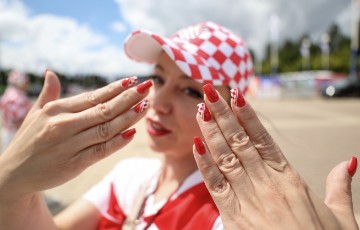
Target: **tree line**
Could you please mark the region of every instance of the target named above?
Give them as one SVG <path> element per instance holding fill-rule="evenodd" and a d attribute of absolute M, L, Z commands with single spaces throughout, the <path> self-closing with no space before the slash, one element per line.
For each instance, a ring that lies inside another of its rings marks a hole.
<path fill-rule="evenodd" d="M 328 70 L 339 73 L 348 73 L 350 68 L 350 38 L 344 35 L 336 24 L 332 24 L 327 31 L 329 38 L 329 63 Z M 304 38 L 309 38 L 309 35 L 305 34 L 296 40 L 285 40 L 278 48 L 278 63 L 277 72 L 279 73 L 300 71 L 304 70 L 303 61 L 300 51 Z M 57 72 L 61 82 L 63 90 L 66 91 L 68 85 L 73 84 L 78 84 L 84 87 L 100 87 L 107 84 L 107 79 L 105 76 L 93 75 L 72 76 Z M 255 71 L 256 75 L 270 75 L 273 71 L 273 67 L 271 64 L 271 46 L 269 42 L 266 47 L 264 60 L 258 61 L 253 51 L 250 49 L 255 65 Z M 307 70 L 321 70 L 324 68 L 322 62 L 322 53 L 319 42 L 318 43 L 312 42 L 309 47 L 310 56 L 309 65 Z M 32 73 L 28 73 L 32 87 L 29 89 L 35 91 L 32 93 L 37 94 L 42 85 L 43 77 Z M 10 70 L 0 69 L 0 93 L 2 93 L 6 86 L 6 79 Z M 117 76 L 118 79 L 127 76 Z M 357 61 L 358 65 L 360 64 L 359 59 Z"/>

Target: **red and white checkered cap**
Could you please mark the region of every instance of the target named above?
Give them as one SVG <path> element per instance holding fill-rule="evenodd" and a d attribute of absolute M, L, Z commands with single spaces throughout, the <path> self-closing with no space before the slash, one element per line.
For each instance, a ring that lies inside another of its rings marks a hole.
<path fill-rule="evenodd" d="M 253 65 L 251 56 L 242 38 L 238 36 L 229 30 L 213 22 L 204 22 L 181 29 L 169 38 L 164 37 L 145 30 L 137 30 L 130 34 L 127 39 L 124 46 L 126 54 L 132 59 L 142 62 L 152 63 L 156 62 L 162 51 L 165 51 L 169 56 L 185 74 L 202 83 L 211 83 L 214 85 L 228 85 L 232 88 L 236 88 L 240 89 L 242 93 L 245 93 L 248 87 L 250 78 L 253 74 Z"/>

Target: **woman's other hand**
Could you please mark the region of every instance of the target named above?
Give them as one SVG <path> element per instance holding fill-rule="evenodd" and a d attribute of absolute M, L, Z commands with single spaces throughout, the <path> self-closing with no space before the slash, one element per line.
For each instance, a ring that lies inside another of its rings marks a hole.
<path fill-rule="evenodd" d="M 141 119 L 147 106 L 147 101 L 143 100 L 152 84 L 149 80 L 135 87 L 131 87 L 138 81 L 136 77 L 129 78 L 117 81 L 97 90 L 85 93 L 69 98 L 59 99 L 60 89 L 60 83 L 56 75 L 50 71 L 46 71 L 44 86 L 38 99 L 29 113 L 14 139 L 10 145 L 0 158 L 0 195 L 2 203 L 8 199 L 15 199 L 23 195 L 51 188 L 66 182 L 81 173 L 84 169 L 129 143 L 136 130 L 128 128 Z"/>
<path fill-rule="evenodd" d="M 327 179 L 327 192 L 325 202 L 312 193 L 307 185 L 286 159 L 281 150 L 261 123 L 252 108 L 244 99 L 237 89 L 231 91 L 232 96 L 231 109 L 211 85 L 205 85 L 204 89 L 206 96 L 204 104 L 200 104 L 197 119 L 206 143 L 206 146 L 199 137 L 194 137 L 194 155 L 207 187 L 220 212 L 223 223 L 226 229 L 359 229 L 353 213 L 351 190 L 351 179 L 356 170 L 358 160 L 354 157 L 348 162 L 342 162 L 333 169 Z"/>

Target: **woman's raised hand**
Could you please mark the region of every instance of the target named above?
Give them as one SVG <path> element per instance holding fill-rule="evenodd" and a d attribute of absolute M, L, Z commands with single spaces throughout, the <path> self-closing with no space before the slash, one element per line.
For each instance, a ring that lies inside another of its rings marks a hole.
<path fill-rule="evenodd" d="M 325 203 L 312 193 L 307 185 L 286 159 L 281 150 L 261 123 L 253 110 L 236 88 L 231 91 L 231 109 L 227 103 L 211 85 L 204 85 L 205 96 L 205 103 L 199 104 L 199 112 L 197 116 L 197 120 L 205 140 L 206 144 L 198 137 L 194 137 L 194 155 L 207 187 L 220 212 L 223 223 L 226 229 L 358 229 L 353 212 L 351 190 L 351 180 L 356 170 L 358 158 L 354 157 L 348 162 L 344 161 L 335 167 L 330 173 L 327 179 L 327 188 Z"/>
<path fill-rule="evenodd" d="M 152 85 L 151 81 L 147 81 L 135 87 L 131 87 L 138 81 L 136 77 L 129 78 L 117 81 L 97 90 L 85 93 L 69 98 L 59 99 L 60 85 L 58 78 L 52 71 L 46 71 L 44 86 L 40 95 L 11 144 L 0 158 L 0 195 L 2 201 L 50 188 L 57 186 L 75 177 L 88 167 L 129 143 L 136 130 L 128 128 L 141 119 L 147 106 L 147 101 L 143 99 L 148 95 L 148 90 Z"/>

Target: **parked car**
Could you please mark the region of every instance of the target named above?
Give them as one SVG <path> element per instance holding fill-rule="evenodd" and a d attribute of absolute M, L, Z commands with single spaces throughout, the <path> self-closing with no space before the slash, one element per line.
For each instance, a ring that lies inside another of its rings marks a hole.
<path fill-rule="evenodd" d="M 349 76 L 348 78 L 342 79 L 337 80 L 330 83 L 325 87 L 324 87 L 322 91 L 322 95 L 325 97 L 360 97 L 360 78 L 352 76 Z"/>

